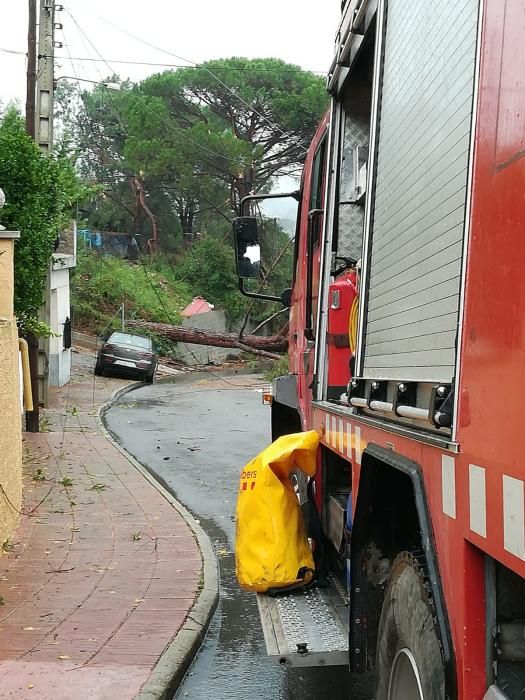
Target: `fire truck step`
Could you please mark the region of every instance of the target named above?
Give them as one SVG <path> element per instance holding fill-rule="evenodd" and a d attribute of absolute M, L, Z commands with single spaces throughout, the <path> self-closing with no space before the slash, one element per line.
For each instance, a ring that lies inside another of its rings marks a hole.
<path fill-rule="evenodd" d="M 348 664 L 348 604 L 343 598 L 333 580 L 328 588 L 318 588 L 302 589 L 278 596 L 273 598 L 265 594 L 256 594 L 268 655 L 272 660 L 282 665 L 302 666 L 343 665 Z"/>

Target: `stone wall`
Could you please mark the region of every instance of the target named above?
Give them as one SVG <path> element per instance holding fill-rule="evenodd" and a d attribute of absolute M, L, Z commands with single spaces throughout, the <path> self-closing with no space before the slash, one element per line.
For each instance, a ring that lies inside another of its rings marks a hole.
<path fill-rule="evenodd" d="M 0 427 L 0 544 L 4 543 L 12 534 L 18 522 L 18 511 L 21 507 L 22 495 L 22 444 L 18 336 L 16 324 L 13 313 L 13 252 L 14 242 L 18 235 L 12 232 L 0 231 Z"/>
<path fill-rule="evenodd" d="M 213 363 L 220 363 L 230 356 L 236 356 L 240 354 L 240 351 L 234 348 L 225 348 L 193 344 L 177 343 L 177 350 L 182 360 L 190 365 Z M 216 310 L 203 313 L 197 314 L 189 318 L 184 318 L 182 322 L 182 326 L 205 330 L 223 332 L 227 330 L 227 323 L 224 311 L 220 310 Z"/>

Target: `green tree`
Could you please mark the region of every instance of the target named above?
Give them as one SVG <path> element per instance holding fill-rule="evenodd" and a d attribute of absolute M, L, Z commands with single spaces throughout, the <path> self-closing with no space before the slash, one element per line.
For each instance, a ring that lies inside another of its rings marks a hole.
<path fill-rule="evenodd" d="M 194 295 L 203 297 L 209 302 L 221 309 L 226 310 L 231 321 L 236 321 L 241 317 L 246 307 L 246 300 L 239 292 L 232 247 L 217 238 L 206 236 L 191 246 L 184 258 L 176 267 L 176 275 L 189 285 Z"/>
<path fill-rule="evenodd" d="M 224 183 L 230 191 L 230 203 L 232 210 L 237 211 L 241 199 L 254 189 L 260 191 L 270 187 L 272 179 L 278 175 L 296 173 L 300 168 L 309 143 L 327 106 L 328 100 L 322 78 L 278 59 L 257 59 L 231 58 L 210 61 L 198 67 L 165 72 L 147 79 L 141 85 L 141 90 L 146 94 L 162 98 L 171 118 L 186 127 L 183 134 L 199 145 L 193 149 L 194 162 L 200 162 L 204 170 Z"/>
<path fill-rule="evenodd" d="M 20 238 L 15 247 L 15 291 L 14 296 L 15 312 L 23 329 L 31 329 L 34 325 L 40 308 L 43 302 L 45 281 L 58 232 L 67 224 L 77 198 L 85 194 L 79 183 L 69 162 L 64 159 L 56 159 L 43 153 L 25 132 L 25 122 L 15 109 L 8 109 L 0 122 L 0 184 L 6 195 L 6 204 L 2 212 L 2 223 L 9 229 L 20 231 Z"/>
<path fill-rule="evenodd" d="M 179 247 L 181 234 L 193 235 L 195 231 L 203 232 L 214 219 L 229 220 L 238 210 L 240 199 L 253 190 L 269 190 L 275 176 L 300 170 L 307 146 L 327 105 L 327 98 L 322 79 L 277 59 L 246 59 L 232 58 L 209 62 L 197 68 L 163 72 L 135 85 L 123 82 L 118 93 L 101 86 L 75 96 L 66 85 L 59 96 L 59 117 L 65 121 L 64 135 L 76 143 L 79 167 L 85 177 L 103 185 L 105 197 L 88 206 L 90 221 L 100 227 L 111 226 L 141 234 L 146 241 L 154 220 L 164 247 Z M 140 203 L 140 193 L 144 194 L 150 214 Z"/>

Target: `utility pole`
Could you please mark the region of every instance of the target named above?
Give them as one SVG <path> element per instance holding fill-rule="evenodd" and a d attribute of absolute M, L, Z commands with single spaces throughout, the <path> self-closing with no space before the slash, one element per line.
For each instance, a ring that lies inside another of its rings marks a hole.
<path fill-rule="evenodd" d="M 36 0 L 29 0 L 28 47 L 27 80 L 26 113 L 26 133 L 35 139 L 35 125 L 36 70 Z M 33 333 L 27 333 L 26 338 L 28 343 L 31 380 L 31 386 L 33 402 L 33 411 L 26 411 L 26 431 L 31 432 L 39 432 L 39 393 L 38 362 L 39 358 L 38 349 L 38 340 Z"/>
<path fill-rule="evenodd" d="M 53 147 L 54 86 L 55 16 L 55 11 L 62 7 L 55 5 L 55 0 L 39 0 L 38 57 L 38 66 L 36 90 L 35 141 L 44 153 L 50 153 Z M 49 338 L 40 339 L 38 354 L 38 370 L 39 396 L 43 405 L 47 405 L 49 374 L 50 342 Z M 50 302 L 51 296 L 52 263 L 46 279 L 45 300 L 39 314 L 40 320 L 51 326 L 51 315 Z"/>
<path fill-rule="evenodd" d="M 39 10 L 38 54 L 37 56 L 36 30 L 37 0 L 29 0 L 28 53 L 26 116 L 26 130 L 44 152 L 48 152 L 52 149 L 53 129 L 54 49 L 55 9 L 54 0 L 38 0 Z M 49 341 L 44 341 L 40 343 L 35 335 L 31 333 L 27 334 L 33 399 L 33 411 L 26 412 L 26 429 L 30 432 L 39 432 L 39 405 L 41 397 L 45 402 L 47 395 L 47 367 L 49 352 Z M 46 290 L 46 301 L 40 313 L 41 320 L 49 323 L 49 306 L 50 288 L 48 275 Z"/>
<path fill-rule="evenodd" d="M 54 0 L 40 0 L 38 58 L 38 75 L 36 89 L 36 143 L 46 152 L 51 151 L 53 143 L 53 121 L 54 63 L 54 51 L 55 45 L 54 36 L 55 22 L 54 24 L 55 10 Z"/>
<path fill-rule="evenodd" d="M 35 137 L 35 108 L 36 86 L 36 0 L 29 0 L 28 15 L 29 13 L 28 32 L 28 51 L 27 74 L 26 111 L 26 133 L 34 139 Z"/>

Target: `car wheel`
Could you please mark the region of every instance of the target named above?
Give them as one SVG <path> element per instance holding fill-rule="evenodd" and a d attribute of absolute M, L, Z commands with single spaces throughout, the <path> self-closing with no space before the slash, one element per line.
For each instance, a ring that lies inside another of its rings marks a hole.
<path fill-rule="evenodd" d="M 95 366 L 94 373 L 97 376 L 102 376 L 103 374 L 103 370 L 99 363 L 97 362 Z"/>
<path fill-rule="evenodd" d="M 152 384 L 154 382 L 154 378 L 155 372 L 154 370 L 144 376 L 144 382 L 148 384 Z"/>
<path fill-rule="evenodd" d="M 433 613 L 425 581 L 414 557 L 409 552 L 402 552 L 396 558 L 392 566 L 390 577 L 384 600 L 379 624 L 376 659 L 375 682 L 376 687 L 375 700 L 443 700 L 445 696 L 445 676 L 439 640 L 434 621 Z"/>

